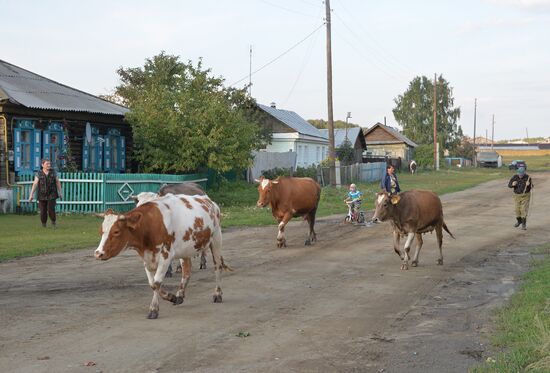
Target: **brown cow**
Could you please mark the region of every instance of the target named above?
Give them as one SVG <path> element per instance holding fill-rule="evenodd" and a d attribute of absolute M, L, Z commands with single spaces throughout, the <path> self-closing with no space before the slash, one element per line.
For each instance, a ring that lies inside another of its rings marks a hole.
<path fill-rule="evenodd" d="M 284 228 L 291 218 L 301 216 L 308 221 L 310 230 L 308 238 L 305 242 L 305 245 L 309 245 L 316 240 L 316 234 L 314 230 L 315 221 L 315 217 L 320 197 L 321 189 L 318 183 L 310 178 L 279 177 L 275 180 L 266 179 L 263 176 L 259 179 L 254 180 L 259 182 L 258 193 L 259 191 L 259 198 L 257 202 L 257 207 L 271 206 L 272 213 L 279 223 L 278 227 L 279 231 L 277 237 L 277 247 L 286 247 L 286 241 L 284 233 Z"/>
<path fill-rule="evenodd" d="M 393 228 L 394 250 L 402 259 L 401 270 L 408 270 L 409 251 L 413 240 L 416 236 L 417 244 L 416 250 L 411 265 L 415 268 L 418 264 L 418 258 L 420 250 L 423 244 L 422 234 L 433 231 L 435 228 L 439 249 L 439 257 L 436 264 L 443 265 L 442 246 L 443 239 L 442 230 L 443 228 L 453 239 L 454 237 L 447 227 L 444 221 L 441 201 L 437 195 L 431 191 L 417 190 L 410 190 L 397 195 L 390 195 L 385 192 L 379 193 L 376 202 L 376 208 L 372 221 L 383 221 L 390 220 Z M 407 236 L 403 252 L 399 251 L 400 235 Z"/>

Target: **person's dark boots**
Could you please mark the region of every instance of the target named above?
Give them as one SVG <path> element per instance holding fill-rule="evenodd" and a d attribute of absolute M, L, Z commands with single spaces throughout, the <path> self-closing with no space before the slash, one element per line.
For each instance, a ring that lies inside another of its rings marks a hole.
<path fill-rule="evenodd" d="M 524 230 L 526 230 L 526 218 L 523 218 L 522 221 L 522 225 L 521 229 Z"/>
<path fill-rule="evenodd" d="M 522 224 L 522 220 L 524 220 L 520 217 L 515 218 L 517 219 L 517 221 L 514 225 L 514 227 L 518 228 L 516 227 L 518 227 Z"/>

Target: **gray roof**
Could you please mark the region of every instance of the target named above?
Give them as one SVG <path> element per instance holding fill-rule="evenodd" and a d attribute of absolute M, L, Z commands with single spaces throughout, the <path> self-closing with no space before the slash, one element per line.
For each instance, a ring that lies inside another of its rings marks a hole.
<path fill-rule="evenodd" d="M 477 155 L 477 160 L 480 161 L 495 161 L 498 159 L 499 155 L 497 152 L 492 151 L 489 151 L 485 152 L 478 152 Z"/>
<path fill-rule="evenodd" d="M 384 125 L 380 123 L 376 123 L 375 125 L 368 129 L 365 133 L 365 137 L 373 130 L 377 127 L 379 127 L 385 130 L 394 136 L 398 140 L 397 142 L 385 141 L 367 141 L 367 144 L 382 144 L 399 143 L 403 142 L 412 147 L 417 147 L 418 145 L 399 132 L 399 131 L 391 127 Z"/>
<path fill-rule="evenodd" d="M 341 128 L 334 128 L 335 146 L 336 148 L 340 147 L 344 141 L 346 134 L 346 130 Z M 349 141 L 354 145 L 356 139 L 362 130 L 360 127 L 349 127 L 347 131 L 347 136 Z M 320 129 L 320 131 L 324 136 L 328 138 L 328 129 Z"/>
<path fill-rule="evenodd" d="M 318 129 L 294 112 L 293 111 L 283 110 L 260 104 L 257 105 L 263 110 L 299 133 L 305 135 L 326 139 L 326 137 Z"/>
<path fill-rule="evenodd" d="M 124 115 L 128 110 L 127 108 L 102 99 L 95 96 L 59 83 L 4 61 L 0 59 L 0 100 L 6 100 L 12 103 L 24 106 L 29 108 L 51 110 L 81 112 L 95 113 L 117 115 Z"/>

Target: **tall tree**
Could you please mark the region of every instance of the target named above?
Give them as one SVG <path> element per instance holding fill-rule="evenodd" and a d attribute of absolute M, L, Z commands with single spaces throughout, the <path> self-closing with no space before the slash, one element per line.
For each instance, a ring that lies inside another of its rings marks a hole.
<path fill-rule="evenodd" d="M 309 119 L 308 122 L 314 126 L 319 129 L 327 129 L 328 127 L 328 122 L 322 119 Z M 334 123 L 334 128 L 346 128 L 346 122 L 342 120 L 335 120 Z M 349 128 L 354 127 L 359 127 L 359 125 L 357 124 L 351 123 L 347 123 L 347 127 Z"/>
<path fill-rule="evenodd" d="M 191 172 L 207 166 L 222 172 L 237 168 L 246 168 L 249 164 L 251 150 L 260 147 L 265 139 L 256 118 L 256 104 L 246 93 L 245 89 L 240 90 L 223 87 L 223 78 L 212 76 L 211 71 L 203 68 L 201 59 L 195 65 L 190 61 L 186 63 L 180 61 L 179 57 L 162 53 L 146 60 L 144 67 L 117 69 L 122 83 L 116 89 L 115 93 L 130 110 L 127 115 L 127 119 L 132 126 L 135 146 L 135 156 L 145 172 Z"/>
<path fill-rule="evenodd" d="M 397 106 L 393 109 L 393 113 L 396 120 L 403 128 L 403 134 L 412 140 L 419 144 L 433 144 L 433 95 L 434 91 L 433 81 L 424 76 L 420 77 L 416 77 L 411 81 L 407 90 L 403 95 L 399 95 L 394 101 Z M 460 107 L 454 107 L 454 99 L 452 93 L 452 88 L 446 80 L 440 75 L 437 79 L 437 108 L 436 112 L 437 128 L 437 138 L 442 148 L 453 150 L 460 144 L 463 135 L 461 127 L 456 124 L 460 116 Z"/>

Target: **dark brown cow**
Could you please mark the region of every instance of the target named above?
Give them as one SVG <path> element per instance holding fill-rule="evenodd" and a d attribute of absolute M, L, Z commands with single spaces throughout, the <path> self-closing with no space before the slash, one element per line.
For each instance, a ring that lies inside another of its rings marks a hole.
<path fill-rule="evenodd" d="M 258 188 L 259 198 L 257 202 L 257 207 L 271 206 L 272 213 L 279 223 L 278 227 L 277 246 L 280 247 L 286 246 L 286 241 L 284 233 L 284 228 L 291 218 L 301 216 L 308 221 L 310 230 L 308 238 L 305 242 L 305 245 L 309 245 L 316 240 L 316 234 L 314 230 L 315 221 L 315 217 L 320 197 L 321 189 L 318 183 L 310 178 L 279 177 L 275 180 L 266 179 L 262 176 L 259 180 L 255 180 L 260 183 Z"/>
<path fill-rule="evenodd" d="M 159 189 L 158 194 L 159 196 L 163 196 L 169 193 L 175 194 L 196 195 L 206 195 L 206 194 L 199 184 L 194 183 L 190 182 L 189 183 L 169 184 L 165 184 Z"/>
<path fill-rule="evenodd" d="M 416 236 L 417 244 L 416 250 L 411 265 L 414 267 L 418 265 L 418 258 L 420 250 L 423 244 L 422 234 L 435 230 L 436 232 L 439 250 L 439 257 L 436 264 L 443 265 L 442 246 L 443 237 L 442 232 L 443 228 L 453 239 L 454 237 L 447 227 L 444 221 L 441 201 L 437 195 L 431 191 L 417 190 L 410 190 L 397 195 L 390 195 L 386 193 L 378 193 L 375 212 L 372 221 L 383 221 L 390 220 L 393 228 L 394 250 L 402 259 L 401 270 L 408 270 L 409 251 L 413 240 Z M 399 247 L 401 235 L 407 236 L 403 252 L 400 251 Z"/>

